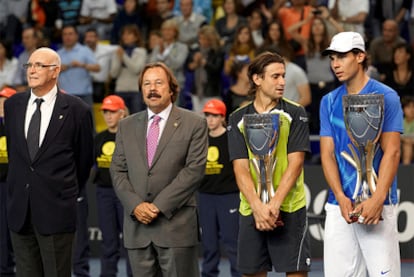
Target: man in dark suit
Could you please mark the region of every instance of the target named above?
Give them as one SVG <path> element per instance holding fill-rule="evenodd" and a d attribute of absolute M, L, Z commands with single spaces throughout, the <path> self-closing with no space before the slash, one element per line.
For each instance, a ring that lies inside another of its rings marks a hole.
<path fill-rule="evenodd" d="M 206 120 L 193 112 L 176 107 L 173 103 L 177 97 L 178 91 L 177 81 L 169 69 L 162 62 L 146 64 L 138 81 L 148 109 L 122 120 L 117 133 L 115 150 L 110 168 L 114 183 L 114 188 L 124 207 L 124 243 L 127 248 L 134 276 L 152 276 L 199 277 L 197 245 L 199 241 L 195 193 L 204 174 L 208 143 Z"/>
<path fill-rule="evenodd" d="M 8 219 L 15 256 L 18 276 L 43 276 L 50 277 L 71 276 L 71 260 L 72 246 L 76 225 L 76 202 L 80 188 L 86 183 L 93 160 L 93 126 L 90 108 L 78 98 L 61 92 L 56 86 L 61 66 L 60 58 L 56 52 L 48 48 L 41 48 L 32 53 L 26 65 L 28 82 L 31 91 L 14 95 L 5 103 L 6 135 L 9 154 L 8 191 Z"/>

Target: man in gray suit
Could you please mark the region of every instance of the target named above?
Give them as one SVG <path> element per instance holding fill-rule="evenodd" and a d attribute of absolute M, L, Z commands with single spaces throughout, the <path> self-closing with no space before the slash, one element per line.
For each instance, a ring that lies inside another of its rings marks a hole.
<path fill-rule="evenodd" d="M 199 276 L 197 244 L 199 240 L 195 192 L 204 174 L 208 143 L 206 120 L 192 112 L 177 107 L 172 103 L 177 99 L 178 89 L 177 82 L 169 68 L 161 62 L 147 64 L 143 70 L 139 79 L 139 86 L 143 94 L 144 101 L 148 108 L 121 121 L 116 138 L 116 147 L 110 168 L 115 190 L 125 209 L 124 226 L 124 243 L 129 255 L 134 276 L 145 276 L 194 277 Z M 154 130 L 156 134 L 153 142 Z"/>

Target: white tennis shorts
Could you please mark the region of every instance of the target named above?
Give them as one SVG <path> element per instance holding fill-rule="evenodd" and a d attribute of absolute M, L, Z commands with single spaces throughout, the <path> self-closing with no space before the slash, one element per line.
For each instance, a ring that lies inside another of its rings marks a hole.
<path fill-rule="evenodd" d="M 324 272 L 326 277 L 366 277 L 368 271 L 369 277 L 400 277 L 401 268 L 397 224 L 397 211 L 396 206 L 390 205 L 385 205 L 382 214 L 383 220 L 376 225 L 367 225 L 355 223 L 349 224 L 345 221 L 341 214 L 339 206 L 327 203 L 325 206 L 326 214 L 326 218 L 324 236 Z"/>

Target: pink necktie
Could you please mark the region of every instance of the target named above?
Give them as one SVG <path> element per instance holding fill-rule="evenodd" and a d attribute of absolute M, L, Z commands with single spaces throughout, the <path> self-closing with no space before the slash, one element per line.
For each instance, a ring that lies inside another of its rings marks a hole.
<path fill-rule="evenodd" d="M 147 157 L 148 165 L 151 166 L 156 150 L 158 142 L 159 132 L 159 122 L 162 118 L 156 115 L 155 115 L 151 124 L 147 135 Z"/>

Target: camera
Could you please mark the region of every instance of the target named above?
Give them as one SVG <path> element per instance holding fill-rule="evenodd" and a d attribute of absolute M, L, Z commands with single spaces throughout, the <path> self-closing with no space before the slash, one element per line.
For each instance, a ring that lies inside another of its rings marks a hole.
<path fill-rule="evenodd" d="M 318 9 L 314 9 L 313 11 L 312 9 L 312 13 L 315 15 L 319 15 L 322 14 L 322 11 Z"/>

